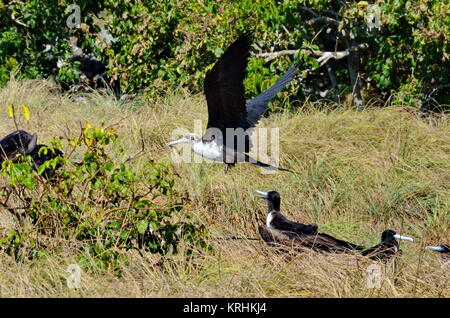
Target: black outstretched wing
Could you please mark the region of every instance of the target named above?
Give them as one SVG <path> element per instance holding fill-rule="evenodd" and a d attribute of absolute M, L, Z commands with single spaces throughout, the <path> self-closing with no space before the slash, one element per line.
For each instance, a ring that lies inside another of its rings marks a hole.
<path fill-rule="evenodd" d="M 245 105 L 245 91 L 243 83 L 245 72 L 250 54 L 249 52 L 253 37 L 252 33 L 245 33 L 232 43 L 219 59 L 211 70 L 206 74 L 204 88 L 208 106 L 208 112 L 209 116 L 208 121 L 207 128 L 215 128 L 220 130 L 225 137 L 226 128 L 239 128 L 248 129 L 250 125 L 247 120 L 247 111 Z M 203 138 L 207 138 L 207 133 Z"/>
<path fill-rule="evenodd" d="M 294 63 L 286 73 L 283 77 L 278 80 L 275 84 L 265 91 L 251 100 L 247 101 L 246 105 L 247 115 L 247 120 L 253 127 L 257 123 L 262 115 L 265 111 L 270 100 L 274 98 L 295 76 L 297 71 L 298 65 Z"/>

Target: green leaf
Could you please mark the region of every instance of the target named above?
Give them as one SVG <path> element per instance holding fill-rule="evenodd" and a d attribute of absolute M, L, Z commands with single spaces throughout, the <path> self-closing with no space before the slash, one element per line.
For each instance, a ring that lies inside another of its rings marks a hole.
<path fill-rule="evenodd" d="M 140 220 L 137 224 L 137 229 L 140 234 L 145 234 L 146 230 L 147 231 L 149 223 L 148 222 L 148 221 L 144 219 L 145 220 Z"/>

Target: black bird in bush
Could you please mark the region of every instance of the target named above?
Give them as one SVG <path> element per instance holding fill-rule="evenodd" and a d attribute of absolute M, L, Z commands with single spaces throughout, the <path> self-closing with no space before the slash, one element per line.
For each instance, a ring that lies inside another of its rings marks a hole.
<path fill-rule="evenodd" d="M 78 55 L 74 55 L 71 59 L 72 62 L 79 62 L 79 70 L 81 74 L 80 78 L 82 82 L 95 89 L 111 86 L 116 98 L 120 98 L 121 93 L 120 88 L 120 81 L 111 79 L 106 75 L 108 70 L 106 66 L 93 54 L 85 54 L 83 53 Z"/>
<path fill-rule="evenodd" d="M 0 140 L 0 164 L 6 160 L 14 160 L 18 154 L 25 156 L 31 154 L 37 145 L 37 134 L 30 134 L 23 130 L 17 130 Z"/>
<path fill-rule="evenodd" d="M 442 254 L 442 257 L 444 261 L 450 260 L 450 246 L 447 244 L 441 244 L 443 245 L 435 246 L 428 246 L 424 248 L 427 250 L 429 250 L 438 252 Z"/>
<path fill-rule="evenodd" d="M 399 249 L 399 242 L 395 239 L 399 239 L 413 242 L 413 239 L 409 237 L 399 235 L 395 231 L 391 230 L 385 230 L 382 234 L 381 239 L 381 243 L 374 246 L 365 250 L 361 253 L 363 256 L 367 256 L 373 260 L 378 260 L 385 261 L 395 255 L 401 255 L 401 251 Z"/>
<path fill-rule="evenodd" d="M 48 147 L 50 148 L 45 150 L 40 148 L 46 147 L 48 146 L 41 144 L 37 144 L 37 134 L 30 134 L 23 130 L 17 130 L 0 140 L 0 170 L 1 168 L 1 163 L 6 160 L 16 161 L 16 155 L 31 156 L 32 160 L 32 168 L 37 171 L 43 163 L 58 156 L 63 157 L 63 153 L 59 149 Z M 48 178 L 52 175 L 55 169 L 48 167 L 44 170 L 43 175 Z"/>
<path fill-rule="evenodd" d="M 189 134 L 178 140 L 167 143 L 166 146 L 171 146 L 181 143 L 190 143 L 193 152 L 210 160 L 223 162 L 226 164 L 225 171 L 239 162 L 249 162 L 267 169 L 289 171 L 285 169 L 275 167 L 258 161 L 246 155 L 252 147 L 250 138 L 252 129 L 257 123 L 265 111 L 270 100 L 276 96 L 296 75 L 297 65 L 292 66 L 283 77 L 267 90 L 251 100 L 246 102 L 243 82 L 250 52 L 249 52 L 253 37 L 252 33 L 245 33 L 232 43 L 210 71 L 206 73 L 204 87 L 208 108 L 208 120 L 206 132 L 202 137 L 196 134 Z"/>
<path fill-rule="evenodd" d="M 291 245 L 294 244 L 298 246 L 311 248 L 316 250 L 340 252 L 351 250 L 360 250 L 364 249 L 363 247 L 341 240 L 335 238 L 327 234 L 317 232 L 318 228 L 317 224 L 303 224 L 290 221 L 281 214 L 280 209 L 280 198 L 279 193 L 275 191 L 267 192 L 268 193 L 257 190 L 255 192 L 261 197 L 267 200 L 269 212 L 266 221 L 266 226 L 259 226 L 259 232 L 264 241 L 268 243 L 278 243 Z"/>

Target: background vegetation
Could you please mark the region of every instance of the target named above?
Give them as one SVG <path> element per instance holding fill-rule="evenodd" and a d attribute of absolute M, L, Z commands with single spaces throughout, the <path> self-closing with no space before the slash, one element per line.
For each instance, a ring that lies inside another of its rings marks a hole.
<path fill-rule="evenodd" d="M 0 297 L 31 296 L 228 297 L 450 297 L 448 265 L 435 253 L 425 251 L 423 246 L 450 242 L 450 141 L 448 115 L 438 111 L 449 109 L 450 31 L 450 3 L 431 0 L 340 1 L 336 0 L 259 0 L 76 1 L 81 9 L 81 24 L 73 29 L 67 26 L 69 0 L 44 0 L 40 1 L 0 0 L 0 137 L 20 128 L 39 135 L 39 142 L 60 149 L 65 153 L 37 172 L 30 169 L 27 156 L 16 163 L 3 162 L 0 179 Z M 192 130 L 193 119 L 207 120 L 207 107 L 201 91 L 204 75 L 226 48 L 241 32 L 252 29 L 256 33 L 245 84 L 249 98 L 273 84 L 294 61 L 300 63 L 301 75 L 269 105 L 274 112 L 259 124 L 264 127 L 280 127 L 281 165 L 299 173 L 265 175 L 252 165 L 238 165 L 226 176 L 221 165 L 212 163 L 172 164 L 172 150 L 164 147 L 175 127 Z M 283 211 L 291 220 L 318 223 L 321 231 L 367 247 L 379 242 L 382 230 L 390 229 L 415 238 L 415 243 L 402 243 L 403 256 L 394 263 L 382 264 L 382 288 L 367 289 L 367 268 L 373 262 L 356 254 L 343 255 L 323 254 L 308 250 L 298 253 L 278 254 L 259 239 L 258 225 L 265 223 L 267 204 L 253 195 L 253 189 L 280 191 Z M 71 57 L 79 51 L 97 56 L 107 68 L 108 79 L 120 81 L 123 99 L 98 91 L 73 93 L 72 88 L 82 80 L 82 64 Z M 82 266 L 81 289 L 67 288 L 68 269 L 72 263 Z M 381 9 L 379 29 L 367 23 L 372 3 Z M 347 52 L 349 56 L 320 65 L 325 52 Z M 29 110 L 25 116 L 8 117 L 8 106 Z M 60 167 L 49 180 L 45 180 L 45 168 Z M 361 90 L 362 105 L 357 104 L 355 82 Z M 422 116 L 425 109 L 439 110 L 431 116 Z"/>
<path fill-rule="evenodd" d="M 367 90 L 366 101 L 379 100 L 417 107 L 435 100 L 440 104 L 450 105 L 448 90 L 450 62 L 450 4 L 444 1 L 430 0 L 393 0 L 366 2 L 331 0 L 268 0 L 212 1 L 208 0 L 130 1 L 126 0 L 76 1 L 81 9 L 81 25 L 75 29 L 67 27 L 66 22 L 72 12 L 66 10 L 71 1 L 44 0 L 40 1 L 0 1 L 0 84 L 5 84 L 13 71 L 18 70 L 17 78 L 34 78 L 54 76 L 58 82 L 68 86 L 76 82 L 78 64 L 70 62 L 69 57 L 73 54 L 70 43 L 82 48 L 85 53 L 93 53 L 108 67 L 111 78 L 120 80 L 123 93 L 133 93 L 144 90 L 148 94 L 155 96 L 178 86 L 184 86 L 195 92 L 200 91 L 205 72 L 218 58 L 229 43 L 245 30 L 254 30 L 256 35 L 254 54 L 291 49 L 299 51 L 294 55 L 285 55 L 267 62 L 262 57 L 253 57 L 250 62 L 246 84 L 249 95 L 253 96 L 270 86 L 288 67 L 294 60 L 300 63 L 302 70 L 317 70 L 319 66 L 311 50 L 340 51 L 357 44 L 368 43 L 369 49 L 359 52 L 359 86 Z M 353 91 L 348 68 L 342 68 L 336 73 L 338 84 L 327 98 L 335 100 Z M 380 28 L 370 28 L 367 23 L 371 3 L 380 7 Z M 299 82 L 290 89 L 300 96 L 305 95 L 305 87 Z M 67 64 L 58 68 L 58 60 Z M 109 31 L 110 39 L 101 32 Z"/>

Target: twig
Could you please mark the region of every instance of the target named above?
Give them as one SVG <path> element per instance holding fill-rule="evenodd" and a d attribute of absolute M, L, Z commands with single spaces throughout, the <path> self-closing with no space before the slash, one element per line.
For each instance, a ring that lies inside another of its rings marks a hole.
<path fill-rule="evenodd" d="M 135 159 L 150 152 L 151 151 L 145 151 L 145 143 L 143 134 L 142 129 L 140 129 L 141 145 L 141 150 L 137 153 L 135 155 L 131 156 L 130 157 L 126 159 L 124 163 L 128 163 L 127 162 Z"/>
<path fill-rule="evenodd" d="M 338 18 L 342 18 L 342 15 L 339 13 L 335 11 L 327 9 L 326 9 L 321 10 L 325 13 L 330 14 L 328 15 L 333 15 Z"/>
<path fill-rule="evenodd" d="M 248 237 L 242 237 L 232 236 L 230 237 L 214 237 L 210 239 L 217 240 L 258 240 L 258 241 L 261 239 Z"/>
<path fill-rule="evenodd" d="M 311 9 L 306 7 L 300 7 L 300 9 L 305 11 L 311 14 L 316 17 L 317 17 L 320 15 Z"/>
<path fill-rule="evenodd" d="M 11 14 L 11 19 L 16 23 L 26 28 L 28 27 L 27 25 L 14 17 L 14 13 Z"/>
<path fill-rule="evenodd" d="M 105 126 L 105 130 L 107 130 L 114 127 L 115 126 L 119 125 L 120 123 L 132 115 L 127 115 L 129 116 L 122 117 L 121 119 L 114 123 L 106 127 Z"/>

